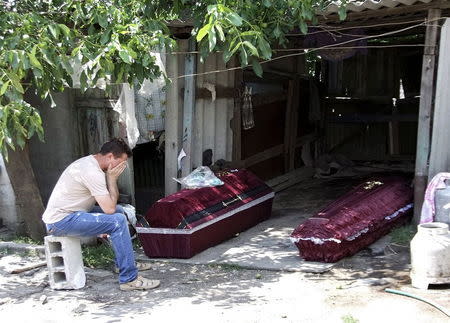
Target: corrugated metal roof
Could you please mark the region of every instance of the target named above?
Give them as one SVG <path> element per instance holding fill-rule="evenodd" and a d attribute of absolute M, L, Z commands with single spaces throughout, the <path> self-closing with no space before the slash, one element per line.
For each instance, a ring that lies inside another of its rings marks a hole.
<path fill-rule="evenodd" d="M 386 8 L 393 8 L 399 6 L 407 6 L 419 3 L 429 3 L 434 0 L 366 0 L 364 1 L 352 1 L 346 5 L 347 12 L 361 12 L 367 10 L 376 10 Z M 341 1 L 335 1 L 328 6 L 325 10 L 325 14 L 329 14 L 338 13 Z"/>

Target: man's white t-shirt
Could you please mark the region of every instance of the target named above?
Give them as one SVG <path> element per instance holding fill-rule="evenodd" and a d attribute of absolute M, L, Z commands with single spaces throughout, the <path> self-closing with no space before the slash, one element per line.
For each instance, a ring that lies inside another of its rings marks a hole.
<path fill-rule="evenodd" d="M 61 220 L 69 214 L 78 211 L 89 212 L 95 204 L 95 196 L 101 196 L 110 195 L 107 187 L 105 174 L 92 154 L 75 161 L 66 168 L 60 177 L 53 190 L 42 218 L 44 222 L 48 224 L 57 222 Z"/>

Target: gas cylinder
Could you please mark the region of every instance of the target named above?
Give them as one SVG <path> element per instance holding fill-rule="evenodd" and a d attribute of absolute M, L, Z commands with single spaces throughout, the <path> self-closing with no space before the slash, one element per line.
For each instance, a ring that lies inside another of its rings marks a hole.
<path fill-rule="evenodd" d="M 410 243 L 411 251 L 411 271 L 410 275 L 412 282 L 412 286 L 423 289 L 427 289 L 429 284 L 445 284 L 450 283 L 450 236 L 449 227 L 447 223 L 432 222 L 418 225 L 418 231 Z"/>

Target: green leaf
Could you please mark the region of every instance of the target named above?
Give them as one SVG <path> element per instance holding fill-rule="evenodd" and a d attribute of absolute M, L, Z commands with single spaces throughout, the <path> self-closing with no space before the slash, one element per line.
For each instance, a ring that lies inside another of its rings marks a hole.
<path fill-rule="evenodd" d="M 54 24 L 52 24 L 48 26 L 48 28 L 50 32 L 55 39 L 58 39 L 60 32 L 59 27 L 58 29 L 58 25 Z"/>
<path fill-rule="evenodd" d="M 109 29 L 104 32 L 103 33 L 100 39 L 100 43 L 103 44 L 103 45 L 108 43 L 110 39 L 110 37 L 111 29 Z"/>
<path fill-rule="evenodd" d="M 249 48 L 251 55 L 256 56 L 258 56 L 258 51 L 256 47 L 251 43 L 248 41 L 244 41 L 243 44 L 244 45 L 248 48 Z"/>
<path fill-rule="evenodd" d="M 15 89 L 20 93 L 24 94 L 24 90 L 20 82 L 20 79 L 16 74 L 12 73 L 6 73 L 12 84 Z"/>
<path fill-rule="evenodd" d="M 257 59 L 253 59 L 252 62 L 252 64 L 253 70 L 258 77 L 262 77 L 263 71 L 262 67 L 260 63 Z"/>
<path fill-rule="evenodd" d="M 267 8 L 271 7 L 272 4 L 270 0 L 263 0 L 263 5 Z"/>
<path fill-rule="evenodd" d="M 99 25 L 103 28 L 106 28 L 108 25 L 108 17 L 106 15 L 100 14 L 98 15 L 97 16 Z"/>
<path fill-rule="evenodd" d="M 215 24 L 215 27 L 219 35 L 220 42 L 221 40 L 222 42 L 225 41 L 225 36 L 222 28 L 219 24 Z"/>
<path fill-rule="evenodd" d="M 201 28 L 198 33 L 196 37 L 197 42 L 200 42 L 208 33 L 212 26 L 210 25 L 212 24 L 207 24 Z"/>
<path fill-rule="evenodd" d="M 223 53 L 223 59 L 226 64 L 229 61 L 233 55 L 233 53 L 228 49 L 230 48 L 226 47 Z"/>
<path fill-rule="evenodd" d="M 74 73 L 73 68 L 70 63 L 68 59 L 66 57 L 62 57 L 61 60 L 61 64 L 68 74 L 71 75 Z"/>
<path fill-rule="evenodd" d="M 343 6 L 339 7 L 338 12 L 339 17 L 341 21 L 346 19 L 347 16 L 346 7 L 345 5 L 341 5 Z"/>
<path fill-rule="evenodd" d="M 12 69 L 17 69 L 17 66 L 18 68 L 20 62 L 19 61 L 19 56 L 17 52 L 18 51 L 13 51 L 12 55 L 12 59 L 11 66 L 14 68 Z"/>
<path fill-rule="evenodd" d="M 250 31 L 246 31 L 242 33 L 241 32 L 241 36 L 256 36 L 260 34 L 260 32 L 251 30 Z"/>
<path fill-rule="evenodd" d="M 236 13 L 234 12 L 230 12 L 227 16 L 228 21 L 235 26 L 241 26 L 243 21 L 241 17 Z"/>
<path fill-rule="evenodd" d="M 17 135 L 16 138 L 16 142 L 18 146 L 22 149 L 23 149 L 25 145 L 25 141 L 23 137 L 24 136 Z"/>
<path fill-rule="evenodd" d="M 273 32 L 273 33 L 275 37 L 276 38 L 280 38 L 280 37 L 282 33 L 282 31 L 279 25 L 277 25 Z"/>
<path fill-rule="evenodd" d="M 241 66 L 247 66 L 248 64 L 248 55 L 244 47 L 241 47 L 240 54 Z"/>
<path fill-rule="evenodd" d="M 216 11 L 218 6 L 216 5 L 208 5 L 207 8 L 207 12 L 209 15 L 215 11 Z"/>
<path fill-rule="evenodd" d="M 54 66 L 55 66 L 54 62 L 52 60 L 52 53 L 47 50 L 48 49 L 40 48 L 40 52 L 41 52 L 44 59 L 49 65 Z"/>
<path fill-rule="evenodd" d="M 308 27 L 305 21 L 303 20 L 301 20 L 299 25 L 300 29 L 303 34 L 307 34 L 308 28 Z"/>
<path fill-rule="evenodd" d="M 37 45 L 35 45 L 30 53 L 28 53 L 28 56 L 30 60 L 31 65 L 41 70 L 43 70 L 43 68 L 41 64 L 38 59 L 37 59 L 35 55 L 36 53 Z"/>
<path fill-rule="evenodd" d="M 265 59 L 269 59 L 272 55 L 272 52 L 269 44 L 264 38 L 260 37 L 258 40 L 258 46 L 263 58 Z"/>
<path fill-rule="evenodd" d="M 68 37 L 70 36 L 70 28 L 68 27 L 64 24 L 58 24 L 59 27 L 65 36 Z"/>
<path fill-rule="evenodd" d="M 127 48 L 122 47 L 119 51 L 119 55 L 124 62 L 128 64 L 132 64 L 133 63 L 133 59 L 129 52 Z"/>
<path fill-rule="evenodd" d="M 216 45 L 217 39 L 216 37 L 216 33 L 214 29 L 213 30 L 212 28 L 208 34 L 209 46 L 209 50 L 212 51 Z"/>
<path fill-rule="evenodd" d="M 10 81 L 5 81 L 7 82 L 3 83 L 2 87 L 0 89 L 0 96 L 4 95 L 4 94 L 6 91 L 10 83 Z"/>

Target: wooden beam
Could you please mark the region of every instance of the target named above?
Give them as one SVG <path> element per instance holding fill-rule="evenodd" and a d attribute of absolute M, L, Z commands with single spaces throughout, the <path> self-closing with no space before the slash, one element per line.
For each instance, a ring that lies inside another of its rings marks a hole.
<path fill-rule="evenodd" d="M 311 167 L 302 167 L 295 170 L 282 175 L 267 181 L 266 180 L 266 184 L 272 188 L 276 193 L 283 190 L 294 185 L 303 181 L 309 179 L 313 177 L 315 170 Z"/>
<path fill-rule="evenodd" d="M 193 124 L 195 109 L 195 76 L 187 76 L 185 79 L 184 98 L 183 109 L 183 123 L 182 146 L 186 156 L 181 160 L 182 172 L 182 177 L 187 176 L 192 170 L 192 155 L 193 151 L 192 146 Z M 185 69 L 184 71 L 185 75 L 191 75 L 195 73 L 196 69 L 196 54 L 186 54 L 185 59 Z M 194 52 L 196 49 L 196 42 L 192 37 L 189 41 L 189 52 Z"/>
<path fill-rule="evenodd" d="M 258 153 L 244 160 L 244 167 L 249 167 L 256 164 L 261 162 L 272 158 L 282 154 L 284 151 L 284 146 L 285 145 L 282 144 L 275 146 Z"/>
<path fill-rule="evenodd" d="M 433 107 L 434 85 L 436 62 L 436 49 L 439 30 L 439 21 L 437 20 L 441 15 L 441 11 L 437 9 L 430 9 L 428 15 L 428 19 L 430 22 L 427 26 L 425 40 L 425 44 L 422 67 L 421 92 L 420 96 L 419 111 L 417 145 L 416 158 L 414 196 L 415 202 L 413 223 L 419 223 L 421 210 L 423 202 L 425 189 L 426 189 L 428 172 L 428 159 L 430 151 L 430 131 L 431 115 Z M 446 58 L 448 54 L 444 54 Z"/>

